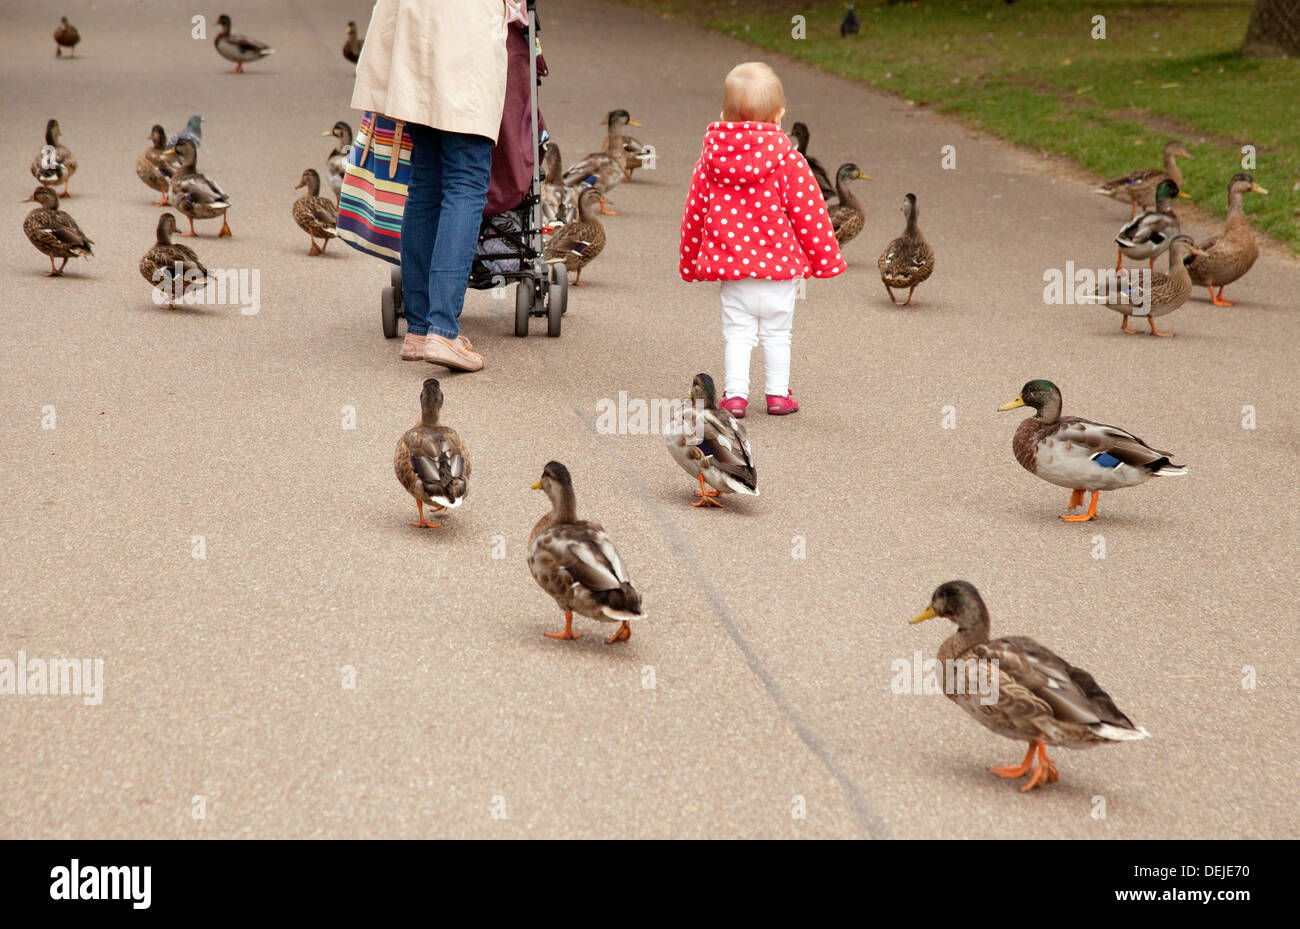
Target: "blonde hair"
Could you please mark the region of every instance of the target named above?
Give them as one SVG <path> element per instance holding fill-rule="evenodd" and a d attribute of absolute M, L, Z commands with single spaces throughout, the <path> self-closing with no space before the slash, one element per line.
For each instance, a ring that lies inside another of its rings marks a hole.
<path fill-rule="evenodd" d="M 772 68 L 765 63 L 754 61 L 739 64 L 730 71 L 725 79 L 722 118 L 726 121 L 742 121 L 775 122 L 785 108 L 785 98 L 782 83 Z"/>

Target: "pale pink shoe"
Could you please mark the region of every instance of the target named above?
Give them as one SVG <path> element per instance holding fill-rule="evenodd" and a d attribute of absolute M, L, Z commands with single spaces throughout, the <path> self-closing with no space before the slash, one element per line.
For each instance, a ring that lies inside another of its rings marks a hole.
<path fill-rule="evenodd" d="M 461 339 L 452 340 L 430 333 L 425 337 L 423 359 L 427 362 L 456 370 L 471 372 L 481 370 L 484 365 L 484 358 L 465 347 Z"/>
<path fill-rule="evenodd" d="M 747 407 L 747 399 L 743 397 L 728 397 L 724 395 L 718 406 L 728 412 L 736 419 L 744 419 Z"/>
<path fill-rule="evenodd" d="M 426 337 L 419 335 L 415 335 L 408 332 L 405 337 L 401 347 L 401 359 L 405 361 L 416 361 L 423 360 Z"/>
<path fill-rule="evenodd" d="M 799 404 L 789 391 L 784 397 L 777 395 L 766 395 L 768 415 L 787 415 L 799 411 Z"/>

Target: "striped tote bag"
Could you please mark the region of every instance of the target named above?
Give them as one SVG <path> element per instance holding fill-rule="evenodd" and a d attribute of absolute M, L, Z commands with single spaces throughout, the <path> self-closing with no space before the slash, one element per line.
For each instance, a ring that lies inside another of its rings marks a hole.
<path fill-rule="evenodd" d="M 367 112 L 363 117 L 349 157 L 339 203 L 337 231 L 339 238 L 360 251 L 400 265 L 401 224 L 411 171 L 411 141 L 404 131 L 404 122 Z"/>

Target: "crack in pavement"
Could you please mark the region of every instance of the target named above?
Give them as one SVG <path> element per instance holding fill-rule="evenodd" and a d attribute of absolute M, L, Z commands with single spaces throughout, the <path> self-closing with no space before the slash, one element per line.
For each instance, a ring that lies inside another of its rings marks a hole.
<path fill-rule="evenodd" d="M 766 666 L 731 614 L 729 606 L 714 587 L 698 569 L 694 568 L 695 554 L 681 538 L 682 534 L 669 519 L 665 506 L 645 491 L 646 481 L 628 466 L 626 460 L 606 454 L 638 488 L 637 493 L 661 529 L 661 534 L 682 563 L 688 567 L 698 589 L 720 620 L 728 635 L 787 723 L 793 727 L 800 740 L 839 785 L 853 812 L 860 830 L 873 839 L 890 839 L 893 835 L 886 822 L 875 810 L 865 792 L 834 758 L 832 752 L 807 718 L 789 698 L 773 674 Z M 574 415 L 595 434 L 595 426 L 575 406 Z"/>

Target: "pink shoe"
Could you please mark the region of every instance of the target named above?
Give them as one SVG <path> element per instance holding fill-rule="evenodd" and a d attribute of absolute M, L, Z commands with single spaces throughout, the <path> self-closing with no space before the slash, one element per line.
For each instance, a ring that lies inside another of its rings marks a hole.
<path fill-rule="evenodd" d="M 744 419 L 747 406 L 747 399 L 742 397 L 724 397 L 718 404 L 720 408 L 725 410 L 731 414 L 735 419 Z"/>
<path fill-rule="evenodd" d="M 799 402 L 793 398 L 791 393 L 788 391 L 786 396 L 770 395 L 766 395 L 767 405 L 767 411 L 769 415 L 787 415 L 799 411 Z"/>

